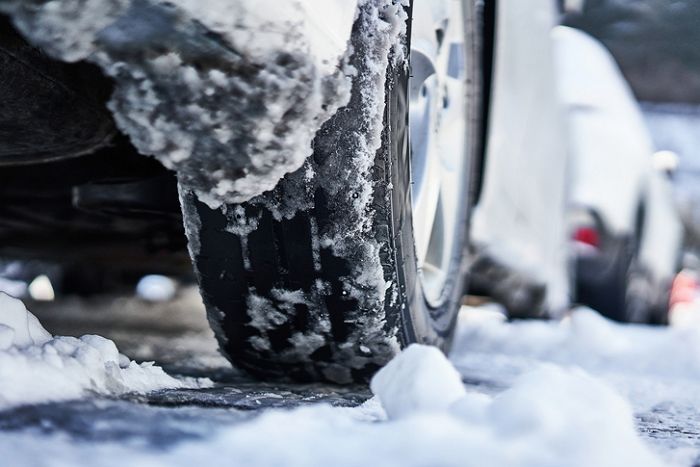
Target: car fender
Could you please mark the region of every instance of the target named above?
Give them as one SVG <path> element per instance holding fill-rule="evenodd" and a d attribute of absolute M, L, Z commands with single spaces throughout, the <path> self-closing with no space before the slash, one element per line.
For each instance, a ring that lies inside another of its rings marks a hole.
<path fill-rule="evenodd" d="M 568 167 L 564 120 L 557 96 L 553 51 L 550 33 L 556 22 L 557 15 L 554 2 L 547 0 L 500 0 L 496 8 L 497 20 L 495 44 L 495 57 L 488 133 L 481 197 L 474 213 L 472 236 L 474 247 L 520 275 L 546 287 L 545 306 L 555 315 L 569 304 L 569 283 L 567 266 L 565 212 L 567 201 Z"/>
<path fill-rule="evenodd" d="M 64 61 L 89 60 L 115 80 L 115 90 L 108 105 L 120 130 L 128 135 L 139 153 L 157 158 L 163 165 L 178 172 L 179 184 L 212 207 L 245 201 L 274 188 L 283 176 L 300 168 L 312 152 L 311 143 L 317 131 L 349 98 L 351 72 L 344 60 L 358 4 L 356 0 L 243 0 L 231 1 L 205 0 L 175 0 L 167 3 L 150 0 L 59 0 L 29 5 L 21 0 L 0 0 L 0 12 L 8 13 L 19 30 L 36 46 Z"/>
<path fill-rule="evenodd" d="M 683 239 L 683 229 L 681 221 L 673 200 L 672 189 L 669 182 L 662 174 L 653 172 L 649 178 L 647 189 L 644 194 L 645 210 L 639 248 L 639 261 L 646 271 L 650 272 L 656 285 L 664 287 L 670 284 L 674 276 L 678 272 L 680 263 Z"/>

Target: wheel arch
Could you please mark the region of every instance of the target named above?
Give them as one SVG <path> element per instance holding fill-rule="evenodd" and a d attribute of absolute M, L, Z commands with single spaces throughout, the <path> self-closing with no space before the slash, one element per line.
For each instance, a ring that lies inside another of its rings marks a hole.
<path fill-rule="evenodd" d="M 482 190 L 485 171 L 486 149 L 488 140 L 491 97 L 495 57 L 495 51 L 497 7 L 498 0 L 475 0 L 475 4 L 478 20 L 481 49 L 479 54 L 481 73 L 482 94 L 481 99 L 481 129 L 479 135 L 480 140 L 478 151 L 478 156 L 475 161 L 474 170 L 474 181 L 471 194 L 472 205 L 478 204 Z"/>

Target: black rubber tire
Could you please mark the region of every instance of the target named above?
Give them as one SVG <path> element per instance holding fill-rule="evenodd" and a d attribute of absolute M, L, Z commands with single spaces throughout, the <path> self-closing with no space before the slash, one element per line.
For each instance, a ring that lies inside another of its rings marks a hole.
<path fill-rule="evenodd" d="M 622 322 L 626 321 L 625 300 L 627 277 L 633 256 L 633 250 L 630 246 L 630 240 L 621 240 L 611 251 L 609 259 L 588 265 L 585 273 L 579 265 L 576 295 L 577 302 L 592 308 L 608 318 Z"/>
<path fill-rule="evenodd" d="M 655 287 L 649 275 L 639 264 L 637 257 L 637 240 L 628 238 L 618 240 L 619 245 L 606 267 L 600 269 L 597 274 L 587 274 L 588 280 L 577 282 L 577 301 L 594 309 L 610 319 L 620 322 L 629 323 L 649 323 L 658 322 L 666 311 L 661 309 L 657 303 L 656 297 L 662 295 L 655 292 Z"/>
<path fill-rule="evenodd" d="M 625 322 L 659 325 L 667 325 L 669 319 L 672 279 L 662 280 L 655 280 L 651 271 L 640 264 L 637 255 L 632 261 L 626 278 L 625 299 Z"/>
<path fill-rule="evenodd" d="M 362 106 L 363 88 L 373 81 L 364 56 L 376 53 L 373 36 L 365 28 L 388 2 L 371 0 L 361 10 L 353 30 L 353 66 L 359 70 L 353 81 L 351 102 L 322 127 L 313 143 L 314 155 L 301 170 L 286 177 L 274 191 L 243 205 L 230 205 L 214 211 L 186 192 L 181 197 L 191 252 L 210 320 L 224 354 L 236 365 L 260 377 L 277 379 L 324 380 L 340 383 L 367 380 L 405 345 L 418 341 L 446 349 L 450 342 L 466 276 L 466 254 L 468 242 L 469 182 L 465 183 L 464 199 L 448 281 L 438 306 L 430 307 L 424 298 L 415 257 L 411 213 L 407 94 L 408 70 L 395 49 L 389 63 L 381 146 L 365 174 L 348 168 L 372 129 Z M 467 4 L 468 63 L 474 64 L 468 71 L 469 146 L 464 156 L 476 161 L 480 131 L 480 43 L 472 3 Z M 371 180 L 372 202 L 361 212 L 355 212 L 358 184 L 364 178 Z M 283 215 L 273 206 L 291 199 L 308 206 Z M 373 270 L 382 271 L 374 282 L 365 276 Z M 343 247 L 322 241 L 324 237 L 337 239 Z M 312 169 L 315 177 L 310 182 L 306 176 Z M 469 167 L 464 177 L 471 177 L 474 168 Z"/>

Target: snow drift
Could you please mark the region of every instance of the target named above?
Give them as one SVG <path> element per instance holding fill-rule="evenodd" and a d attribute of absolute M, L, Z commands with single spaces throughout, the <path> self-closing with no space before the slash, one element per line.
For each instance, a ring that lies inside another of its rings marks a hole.
<path fill-rule="evenodd" d="M 451 359 L 460 372 L 476 380 L 487 382 L 497 388 L 508 387 L 521 376 L 544 364 L 567 368 L 580 368 L 609 384 L 633 406 L 639 433 L 664 459 L 668 465 L 695 465 L 700 454 L 697 443 L 700 415 L 700 317 L 697 309 L 674 310 L 669 327 L 635 325 L 624 325 L 607 320 L 592 310 L 583 308 L 575 310 L 561 322 L 506 322 L 501 314 L 485 313 L 480 309 L 467 310 L 461 314 L 457 334 L 460 336 L 452 350 Z"/>
<path fill-rule="evenodd" d="M 632 465 L 649 467 L 662 465 L 637 436 L 628 404 L 606 385 L 581 372 L 544 368 L 524 377 L 511 389 L 494 398 L 480 394 L 464 394 L 449 405 L 450 398 L 439 392 L 414 393 L 415 398 L 404 395 L 404 389 L 415 381 L 431 378 L 433 387 L 452 387 L 454 370 L 446 359 L 437 371 L 424 363 L 439 363 L 433 348 L 417 347 L 399 356 L 386 370 L 392 377 L 375 380 L 374 389 L 390 398 L 414 399 L 386 423 L 366 423 L 384 419 L 384 409 L 374 399 L 358 409 L 336 409 L 326 406 L 318 406 L 289 411 L 269 412 L 247 425 L 224 431 L 212 442 L 183 445 L 167 456 L 167 462 L 183 465 L 214 452 L 247 465 L 319 466 L 326 465 L 351 466 L 357 465 L 420 466 L 430 465 L 453 466 L 609 466 Z M 396 366 L 412 367 L 418 372 L 396 372 Z M 434 400 L 425 406 L 426 399 Z"/>
<path fill-rule="evenodd" d="M 658 327 L 616 323 L 605 318 L 589 308 L 578 308 L 560 322 L 530 321 L 505 323 L 502 319 L 479 317 L 480 312 L 461 314 L 458 333 L 462 337 L 453 348 L 451 358 L 458 368 L 472 363 L 482 354 L 510 356 L 521 362 L 549 362 L 561 365 L 575 365 L 595 373 L 612 371 L 621 373 L 670 378 L 700 378 L 700 327 L 691 322 L 688 326 Z"/>
<path fill-rule="evenodd" d="M 183 443 L 169 450 L 145 451 L 137 445 L 95 444 L 74 445 L 59 436 L 42 439 L 42 449 L 52 452 L 50 465 L 88 457 L 97 466 L 125 465 L 139 466 L 162 465 L 184 466 L 205 462 L 212 466 L 236 464 L 254 466 L 280 465 L 291 466 L 358 466 L 375 465 L 398 466 L 528 466 L 537 467 L 634 465 L 651 467 L 663 465 L 637 436 L 628 404 L 604 383 L 579 370 L 566 370 L 547 365 L 523 376 L 509 389 L 495 396 L 466 392 L 451 364 L 434 348 L 414 345 L 403 352 L 377 375 L 371 385 L 377 396 L 358 408 L 335 408 L 323 404 L 291 410 L 270 410 L 254 419 L 220 431 L 213 438 Z M 0 455 L 11 456 L 17 465 L 29 465 L 37 440 L 21 433 L 0 437 Z"/>
<path fill-rule="evenodd" d="M 464 388 L 456 385 L 459 373 L 437 349 L 413 344 L 377 374 L 372 383 L 373 392 L 377 394 L 389 416 L 400 420 L 399 426 L 424 418 L 444 417 L 443 423 L 455 424 L 464 437 L 454 455 L 455 465 L 484 465 L 569 466 L 662 465 L 637 436 L 630 405 L 608 385 L 578 369 L 568 370 L 549 365 L 542 366 L 519 377 L 511 388 L 493 397 L 479 393 L 467 393 Z M 424 420 L 425 426 L 436 427 L 437 423 Z M 402 410 L 396 410 L 396 401 L 400 401 Z M 458 463 L 459 454 L 465 457 Z M 442 464 L 437 457 L 434 464 Z"/>
<path fill-rule="evenodd" d="M 74 399 L 82 397 L 89 393 L 111 396 L 134 392 L 145 392 L 165 388 L 202 387 L 212 384 L 209 380 L 177 379 L 166 374 L 161 368 L 150 363 L 138 364 L 119 353 L 113 341 L 94 335 L 87 335 L 80 338 L 51 336 L 25 307 L 22 302 L 0 292 L 0 410 L 19 405 Z"/>

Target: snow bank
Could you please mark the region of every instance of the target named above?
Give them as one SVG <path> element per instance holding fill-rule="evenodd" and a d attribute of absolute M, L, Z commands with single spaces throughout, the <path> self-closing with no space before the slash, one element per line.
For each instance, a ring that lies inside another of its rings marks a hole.
<path fill-rule="evenodd" d="M 389 416 L 420 417 L 431 409 L 433 414 L 442 412 L 472 435 L 463 440 L 463 447 L 472 445 L 470 450 L 465 449 L 464 453 L 475 460 L 474 465 L 579 465 L 583 466 L 656 465 L 660 463 L 637 436 L 631 409 L 626 401 L 607 385 L 580 370 L 565 370 L 551 365 L 543 366 L 520 377 L 511 388 L 493 398 L 479 393 L 467 394 L 459 379 L 459 374 L 439 351 L 433 348 L 415 345 L 410 347 L 377 374 L 372 382 L 372 391 L 377 394 Z M 463 461 L 462 465 L 472 465 Z"/>
<path fill-rule="evenodd" d="M 311 407 L 288 412 L 274 412 L 263 415 L 249 425 L 225 431 L 213 443 L 193 444 L 180 447 L 167 459 L 182 464 L 206 456 L 207 452 L 228 453 L 243 465 L 287 465 L 291 466 L 328 465 L 378 465 L 417 466 L 434 465 L 475 466 L 618 466 L 622 465 L 651 466 L 661 465 L 637 437 L 628 405 L 608 387 L 581 372 L 566 372 L 549 367 L 522 378 L 512 389 L 492 399 L 482 395 L 465 395 L 454 403 L 451 411 L 427 410 L 425 406 L 416 405 L 412 413 L 407 405 L 401 419 L 384 423 L 366 423 L 367 411 L 373 410 L 371 403 L 352 412 L 323 406 Z M 392 388 L 382 388 L 396 394 L 413 380 L 436 375 L 424 365 L 425 372 L 414 373 L 411 379 L 398 378 L 388 383 Z M 425 358 L 417 350 L 397 358 L 409 360 Z M 437 376 L 436 383 L 448 381 Z M 375 418 L 382 419 L 375 407 Z M 404 362 L 409 366 L 416 362 Z"/>
<path fill-rule="evenodd" d="M 71 460 L 89 458 L 95 466 L 128 465 L 133 466 L 205 464 L 209 465 L 284 466 L 427 466 L 528 466 L 537 467 L 586 466 L 657 466 L 662 465 L 637 437 L 628 404 L 606 385 L 579 370 L 567 371 L 550 366 L 539 369 L 520 378 L 512 388 L 494 397 L 466 392 L 458 383 L 455 370 L 442 354 L 430 347 L 411 346 L 376 376 L 371 386 L 378 396 L 359 407 L 350 409 L 318 405 L 291 410 L 271 410 L 250 421 L 223 430 L 210 439 L 184 443 L 168 451 L 143 451 L 136 445 L 88 444 L 77 447 L 58 437 L 41 439 L 42 450 L 52 453 L 48 465 L 68 465 Z M 11 455 L 16 465 L 28 465 L 37 441 L 19 434 L 0 437 L 0 456 Z M 392 400 L 401 399 L 398 409 Z M 393 416 L 388 422 L 385 411 Z"/>
<path fill-rule="evenodd" d="M 673 327 L 669 328 L 618 324 L 606 319 L 594 311 L 586 308 L 578 308 L 560 322 L 545 322 L 533 321 L 506 323 L 499 319 L 485 320 L 477 310 L 461 314 L 458 329 L 459 339 L 453 349 L 451 358 L 459 366 L 462 361 L 472 359 L 474 355 L 488 353 L 549 362 L 565 365 L 576 365 L 591 371 L 602 371 L 613 369 L 617 372 L 633 373 L 663 377 L 700 378 L 700 326 Z"/>
<path fill-rule="evenodd" d="M 87 335 L 80 338 L 52 336 L 43 328 L 38 320 L 24 306 L 22 302 L 0 292 L 0 410 L 13 406 L 79 398 L 90 392 L 105 395 L 117 395 L 133 392 L 144 392 L 165 388 L 200 387 L 211 384 L 209 380 L 180 380 L 167 375 L 161 368 L 149 363 L 138 364 L 121 355 L 112 341 L 96 335 Z"/>
<path fill-rule="evenodd" d="M 480 309 L 463 309 L 450 359 L 460 372 L 494 390 L 509 386 L 522 375 L 545 364 L 582 369 L 609 384 L 628 401 L 634 411 L 639 433 L 669 465 L 694 465 L 699 454 L 696 434 L 700 428 L 700 372 L 700 321 L 692 318 L 693 309 L 683 310 L 689 316 L 675 317 L 671 327 L 657 327 L 637 325 L 622 325 L 607 320 L 590 309 L 577 309 L 560 322 L 504 322 L 501 317 L 482 313 Z"/>

